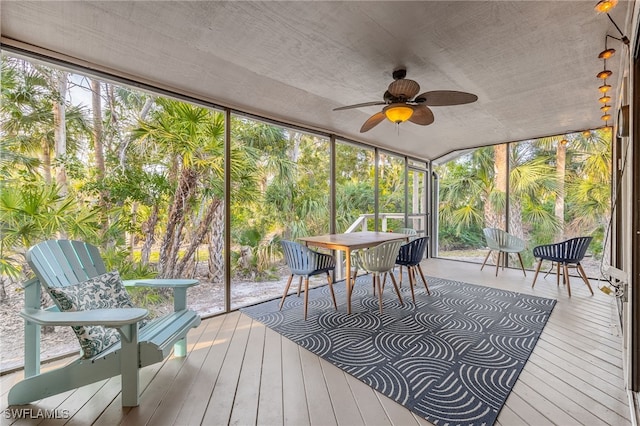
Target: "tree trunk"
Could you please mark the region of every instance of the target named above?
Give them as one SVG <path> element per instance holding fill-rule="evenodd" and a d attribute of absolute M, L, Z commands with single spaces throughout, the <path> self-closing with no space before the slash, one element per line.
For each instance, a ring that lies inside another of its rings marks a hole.
<path fill-rule="evenodd" d="M 520 198 L 513 196 L 510 199 L 509 212 L 510 210 L 509 219 L 509 233 L 519 238 L 524 239 L 524 228 L 522 220 L 522 208 Z"/>
<path fill-rule="evenodd" d="M 92 101 L 93 127 L 92 132 L 94 147 L 96 174 L 97 181 L 100 182 L 104 179 L 105 175 L 104 148 L 104 138 L 102 116 L 101 82 L 95 79 L 91 79 L 90 84 L 92 92 Z M 101 189 L 99 196 L 98 204 L 100 208 L 100 215 L 99 220 L 102 226 L 102 234 L 106 233 L 109 227 L 108 216 L 107 194 L 105 189 Z"/>
<path fill-rule="evenodd" d="M 159 210 L 158 203 L 154 203 L 150 217 L 143 223 L 141 227 L 143 232 L 145 236 L 145 240 L 141 250 L 141 263 L 144 265 L 148 265 L 150 257 L 150 254 L 152 247 L 155 242 L 155 229 L 157 225 L 159 218 Z"/>
<path fill-rule="evenodd" d="M 190 168 L 184 168 L 181 173 L 177 188 L 171 205 L 164 238 L 160 248 L 159 269 L 159 276 L 162 278 L 168 278 L 170 274 L 174 271 L 177 259 L 177 252 L 176 248 L 178 245 L 185 213 L 188 205 L 188 201 L 195 187 L 197 180 L 197 172 Z"/>
<path fill-rule="evenodd" d="M 5 280 L 6 280 L 5 276 L 0 276 L 0 303 L 7 301 L 8 301 L 8 296 L 7 296 Z"/>
<path fill-rule="evenodd" d="M 205 239 L 217 212 L 219 204 L 222 204 L 222 200 L 215 198 L 209 204 L 204 216 L 200 221 L 194 235 L 190 238 L 190 243 L 186 250 L 184 255 L 177 264 L 175 272 L 175 277 L 180 277 L 198 249 Z"/>
<path fill-rule="evenodd" d="M 67 179 L 64 158 L 66 155 L 66 111 L 65 104 L 68 82 L 67 80 L 68 76 L 66 72 L 60 71 L 54 72 L 54 83 L 56 84 L 58 99 L 53 104 L 54 133 L 55 147 L 55 158 L 59 161 L 57 166 L 56 181 L 60 188 L 60 193 L 65 196 L 68 192 L 67 185 Z"/>
<path fill-rule="evenodd" d="M 566 163 L 566 145 L 558 141 L 556 156 L 556 167 L 557 185 L 558 183 L 555 205 L 555 215 L 559 228 L 555 241 L 558 242 L 564 240 L 564 233 L 565 225 L 564 221 L 565 203 L 565 185 Z"/>
<path fill-rule="evenodd" d="M 142 108 L 139 114 L 138 118 L 140 121 L 144 121 L 150 110 L 155 100 L 155 96 L 150 96 L 146 98 L 145 103 Z M 119 148 L 119 152 L 118 157 L 120 166 L 124 169 L 126 165 L 126 152 L 131 140 L 129 137 Z"/>
<path fill-rule="evenodd" d="M 494 145 L 494 170 L 495 186 L 494 191 L 496 191 L 501 199 L 505 200 L 508 188 L 507 185 L 508 181 L 507 174 L 508 149 L 507 144 Z M 498 211 L 496 208 L 495 215 L 496 227 L 501 229 L 506 230 L 505 211 Z"/>
<path fill-rule="evenodd" d="M 51 161 L 51 152 L 50 148 L 49 143 L 46 138 L 42 138 L 41 151 L 42 173 L 45 181 L 49 186 L 52 182 Z"/>
<path fill-rule="evenodd" d="M 101 91 L 101 86 L 99 81 L 95 79 L 91 79 L 90 82 L 92 93 L 93 133 L 96 174 L 98 180 L 102 180 L 105 175 L 105 167 L 103 149 L 103 135 L 102 114 Z"/>
<path fill-rule="evenodd" d="M 214 219 L 211 224 L 208 249 L 209 249 L 209 258 L 208 262 L 210 279 L 214 283 L 223 282 L 224 278 L 224 230 L 224 202 L 220 199 L 215 212 Z"/>
<path fill-rule="evenodd" d="M 494 145 L 494 185 L 491 193 L 487 193 L 483 198 L 484 204 L 484 218 L 486 227 L 497 228 L 505 230 L 505 212 L 500 210 L 495 204 L 495 198 L 500 197 L 505 197 L 507 189 L 507 144 Z"/>

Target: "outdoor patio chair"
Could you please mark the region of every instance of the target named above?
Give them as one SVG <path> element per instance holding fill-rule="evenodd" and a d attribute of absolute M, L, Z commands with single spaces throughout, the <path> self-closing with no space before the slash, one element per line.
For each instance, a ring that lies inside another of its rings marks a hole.
<path fill-rule="evenodd" d="M 409 278 L 413 302 L 415 303 L 414 287 L 416 280 L 416 270 L 419 272 L 424 284 L 427 294 L 430 294 L 429 288 L 421 267 L 420 263 L 423 259 L 426 248 L 428 237 L 421 237 L 401 246 L 395 264 L 402 266 L 406 266 Z M 400 269 L 400 273 L 402 274 L 402 269 Z"/>
<path fill-rule="evenodd" d="M 574 238 L 558 243 L 538 246 L 533 249 L 533 256 L 539 259 L 532 285 L 532 289 L 534 286 L 543 261 L 547 260 L 552 262 L 552 269 L 555 262 L 557 269 L 557 285 L 559 286 L 560 273 L 563 273 L 563 281 L 567 286 L 568 296 L 571 297 L 571 291 L 568 268 L 574 267 L 587 286 L 591 294 L 594 294 L 589 282 L 586 274 L 580 263 L 585 255 L 592 238 L 593 237 L 580 237 Z"/>
<path fill-rule="evenodd" d="M 525 250 L 525 242 L 521 239 L 510 234 L 498 228 L 484 228 L 483 231 L 489 251 L 486 256 L 482 265 L 481 270 L 483 269 L 492 251 L 498 251 L 496 266 L 496 276 L 498 275 L 501 259 L 503 257 L 503 270 L 506 263 L 508 254 L 513 253 L 517 254 L 523 272 L 526 278 L 526 273 L 523 264 L 522 258 L 520 253 Z"/>
<path fill-rule="evenodd" d="M 374 289 L 374 295 L 377 290 L 378 295 L 380 315 L 383 313 L 383 308 L 381 275 L 391 272 L 396 262 L 402 241 L 390 241 L 371 248 L 359 250 L 353 254 L 358 268 L 372 274 Z M 397 295 L 402 305 L 403 303 L 397 283 L 393 273 L 390 274 Z"/>
<path fill-rule="evenodd" d="M 162 361 L 173 352 L 176 357 L 186 357 L 186 336 L 190 329 L 201 324 L 198 313 L 186 308 L 186 289 L 197 284 L 197 279 L 153 279 L 121 281 L 117 271 L 107 272 L 97 247 L 80 241 L 50 240 L 38 244 L 28 250 L 26 259 L 37 277 L 24 284 L 25 306 L 20 314 L 25 320 L 25 379 L 13 386 L 8 395 L 9 405 L 21 405 L 119 375 L 122 380 L 121 405 L 128 407 L 139 405 L 139 372 L 140 368 Z M 40 326 L 72 326 L 81 346 L 81 357 L 63 367 L 40 373 Z M 134 308 L 123 286 L 136 287 L 174 288 L 174 312 L 147 322 L 147 309 Z M 41 285 L 57 305 L 50 308 L 41 308 Z"/>
<path fill-rule="evenodd" d="M 417 238 L 417 232 L 415 229 L 411 228 L 400 228 L 398 229 L 393 231 L 393 232 L 405 234 L 410 236 L 410 240 Z"/>
<path fill-rule="evenodd" d="M 415 229 L 411 228 L 400 228 L 396 230 L 393 231 L 395 232 L 405 234 L 410 236 L 408 240 L 409 241 L 413 241 L 416 237 L 417 239 L 417 232 Z M 401 264 L 400 268 L 399 277 L 398 283 L 400 287 L 402 286 L 402 282 L 403 274 L 402 276 L 403 269 Z M 384 281 L 383 283 L 383 288 L 384 286 Z"/>
<path fill-rule="evenodd" d="M 299 275 L 298 297 L 300 294 L 300 287 L 304 276 L 304 319 L 307 320 L 309 277 L 324 273 L 326 274 L 330 292 L 333 300 L 334 307 L 337 311 L 337 305 L 331 278 L 329 271 L 335 270 L 335 260 L 333 256 L 315 251 L 311 250 L 304 245 L 296 242 L 283 240 L 281 242 L 286 262 L 291 271 L 279 308 L 281 310 L 288 293 L 294 275 Z"/>

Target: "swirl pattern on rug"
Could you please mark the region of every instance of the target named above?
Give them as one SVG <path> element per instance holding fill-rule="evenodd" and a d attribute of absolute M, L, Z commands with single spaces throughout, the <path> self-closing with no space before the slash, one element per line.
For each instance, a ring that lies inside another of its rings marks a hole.
<path fill-rule="evenodd" d="M 347 316 L 344 282 L 334 284 L 339 311 L 333 309 L 327 286 L 311 289 L 309 293 L 308 320 L 303 319 L 302 299 L 293 294 L 286 298 L 282 311 L 278 311 L 279 299 L 244 308 L 241 311 L 345 371 L 429 421 L 438 425 L 493 425 L 534 347 L 555 305 L 555 300 L 427 276 L 432 295 L 418 290 L 413 304 L 407 284 L 402 287 L 403 307 L 389 285 L 383 295 L 384 314 L 379 314 L 377 297 L 372 294 L 370 276 L 360 276 L 352 295 L 352 314 Z"/>

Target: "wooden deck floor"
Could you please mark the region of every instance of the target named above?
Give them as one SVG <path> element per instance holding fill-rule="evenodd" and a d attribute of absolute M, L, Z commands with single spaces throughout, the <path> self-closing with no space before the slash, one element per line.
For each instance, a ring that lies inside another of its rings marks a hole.
<path fill-rule="evenodd" d="M 137 425 L 190 425 L 194 424 L 213 425 L 420 425 L 429 423 L 325 361 L 242 314 L 236 312 L 206 320 L 189 335 L 189 353 L 186 359 L 169 358 L 164 362 L 143 369 L 141 373 L 142 396 L 140 407 L 123 410 L 120 400 L 120 378 L 114 378 L 42 400 L 29 406 L 31 415 L 37 415 L 37 410 L 55 410 L 60 417 L 68 415 L 69 419 L 10 419 L 7 410 L 0 413 L 2 424 Z M 621 356 L 621 339 L 617 334 L 613 299 L 594 288 L 596 295 L 592 297 L 580 279 L 573 278 L 571 300 L 562 285 L 558 288 L 552 275 L 545 280 L 539 278 L 535 289 L 531 291 L 532 273 L 526 277 L 518 270 L 502 270 L 497 279 L 493 267 L 480 272 L 478 265 L 442 260 L 428 260 L 423 265 L 425 274 L 547 297 L 556 298 L 558 302 L 543 333 L 498 418 L 498 425 L 630 425 L 630 412 L 624 385 Z M 0 377 L 1 409 L 7 409 L 7 393 L 12 384 L 22 378 L 22 372 Z"/>

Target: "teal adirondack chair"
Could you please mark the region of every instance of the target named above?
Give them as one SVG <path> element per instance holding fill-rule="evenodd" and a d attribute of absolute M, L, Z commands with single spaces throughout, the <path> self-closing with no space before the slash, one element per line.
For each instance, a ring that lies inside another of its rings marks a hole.
<path fill-rule="evenodd" d="M 85 283 L 112 277 L 106 270 L 98 249 L 94 246 L 80 241 L 60 240 L 49 240 L 36 245 L 27 251 L 27 260 L 37 277 L 25 283 L 25 306 L 20 314 L 25 320 L 25 379 L 13 386 L 8 395 L 9 405 L 21 405 L 118 375 L 122 375 L 122 406 L 139 406 L 139 369 L 164 360 L 173 350 L 176 357 L 184 357 L 186 353 L 186 335 L 190 329 L 199 325 L 201 320 L 197 313 L 186 308 L 186 293 L 188 288 L 197 284 L 198 280 L 186 279 L 156 279 L 123 281 L 124 286 L 143 286 L 173 288 L 174 296 L 174 312 L 161 317 L 139 327 L 148 313 L 146 309 L 128 307 L 108 308 L 62 312 L 66 308 L 52 295 L 58 305 L 44 310 L 41 306 L 41 286 L 51 295 L 80 288 L 83 296 L 92 299 L 86 292 Z M 80 327 L 103 326 L 103 330 L 116 329 L 120 341 L 105 347 L 97 353 L 91 353 L 92 344 L 84 345 L 82 356 L 66 366 L 40 374 L 40 327 L 47 325 Z M 104 294 L 95 297 L 101 304 L 108 303 L 104 301 Z"/>

